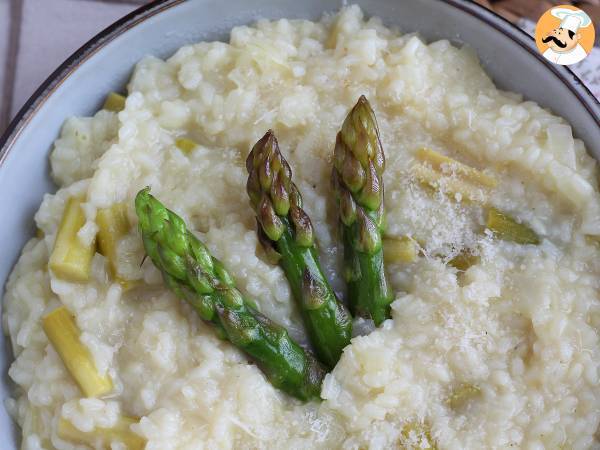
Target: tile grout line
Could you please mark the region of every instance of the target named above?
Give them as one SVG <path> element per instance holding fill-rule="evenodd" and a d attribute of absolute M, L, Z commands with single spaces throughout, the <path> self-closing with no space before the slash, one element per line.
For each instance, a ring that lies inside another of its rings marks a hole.
<path fill-rule="evenodd" d="M 145 4 L 149 2 L 149 0 L 83 0 L 86 1 L 101 3 L 113 4 L 117 3 L 120 4 L 141 5 Z"/>
<path fill-rule="evenodd" d="M 15 84 L 18 54 L 20 45 L 20 35 L 22 25 L 23 7 L 23 0 L 13 0 L 10 4 L 10 25 L 7 50 L 7 56 L 5 64 L 5 77 L 2 92 L 4 100 L 0 109 L 0 133 L 7 126 L 11 118 L 11 112 L 13 103 L 14 95 L 13 89 Z"/>

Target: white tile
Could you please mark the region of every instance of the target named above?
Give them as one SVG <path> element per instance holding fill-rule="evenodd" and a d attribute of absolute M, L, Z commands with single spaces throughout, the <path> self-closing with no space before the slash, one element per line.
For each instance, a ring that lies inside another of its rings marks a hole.
<path fill-rule="evenodd" d="M 23 0 L 24 4 L 19 51 L 11 112 L 13 116 L 37 88 L 66 58 L 101 30 L 139 6 L 128 2 L 104 2 L 73 0 Z"/>
<path fill-rule="evenodd" d="M 4 106 L 4 102 L 8 100 L 3 97 L 4 84 L 6 77 L 8 51 L 10 27 L 10 7 L 9 0 L 0 0 L 0 133 L 1 135 L 7 123 L 8 118 L 3 116 Z"/>

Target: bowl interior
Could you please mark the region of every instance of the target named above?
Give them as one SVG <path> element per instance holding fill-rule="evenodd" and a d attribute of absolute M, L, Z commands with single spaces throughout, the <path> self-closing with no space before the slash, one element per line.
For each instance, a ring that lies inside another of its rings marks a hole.
<path fill-rule="evenodd" d="M 122 20 L 87 44 L 59 69 L 35 94 L 0 141 L 0 213 L 3 219 L 0 235 L 4 253 L 0 261 L 0 287 L 4 285 L 22 247 L 33 233 L 33 217 L 45 193 L 55 189 L 49 176 L 48 154 L 64 120 L 72 115 L 91 115 L 99 108 L 107 92 L 123 89 L 135 63 L 148 53 L 166 58 L 184 44 L 204 40 L 227 40 L 229 31 L 233 26 L 249 23 L 259 18 L 295 18 L 318 19 L 323 13 L 338 10 L 342 5 L 341 0 L 228 0 L 166 0 L 146 7 Z M 443 38 L 467 43 L 477 51 L 487 72 L 501 88 L 523 93 L 525 97 L 551 109 L 571 122 L 576 135 L 585 141 L 588 149 L 596 158 L 600 158 L 599 106 L 593 98 L 568 69 L 551 65 L 538 56 L 532 40 L 499 17 L 466 0 L 357 0 L 366 14 L 382 17 L 387 25 L 397 26 L 404 32 L 419 32 L 427 41 Z M 4 436 L 16 436 L 11 440 L 7 438 L 1 448 L 17 449 L 17 433 L 4 408 L 0 408 L 0 430 Z M 7 341 L 4 337 L 4 353 L 0 359 L 0 370 L 4 377 L 0 387 L 0 394 L 4 400 L 9 396 L 10 384 L 7 372 L 12 357 Z"/>

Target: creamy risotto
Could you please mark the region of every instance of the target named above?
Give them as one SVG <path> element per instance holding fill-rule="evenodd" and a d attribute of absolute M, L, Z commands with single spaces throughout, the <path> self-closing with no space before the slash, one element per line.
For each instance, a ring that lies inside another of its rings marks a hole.
<path fill-rule="evenodd" d="M 15 359 L 8 373 L 18 387 L 6 405 L 23 430 L 23 449 L 81 449 L 56 431 L 67 420 L 75 434 L 114 428 L 123 416 L 137 418 L 126 426 L 152 450 L 216 448 L 299 448 L 583 449 L 600 447 L 595 437 L 600 419 L 599 344 L 600 310 L 600 255 L 594 236 L 600 236 L 600 206 L 596 164 L 564 120 L 516 94 L 499 91 L 483 71 L 472 51 L 442 41 L 426 44 L 417 35 L 404 35 L 351 6 L 318 22 L 282 20 L 234 28 L 229 43 L 204 42 L 184 47 L 166 61 L 149 56 L 138 63 L 128 86 L 126 104 L 122 112 L 100 111 L 93 117 L 67 119 L 49 159 L 58 191 L 45 197 L 35 218 L 40 233 L 28 242 L 8 282 L 4 298 L 3 325 L 12 342 Z M 230 271 L 241 291 L 256 300 L 260 311 L 287 328 L 298 341 L 307 340 L 283 270 L 269 263 L 257 242 L 253 210 L 247 205 L 245 159 L 254 142 L 273 127 L 316 230 L 324 271 L 341 298 L 344 289 L 335 205 L 329 181 L 336 134 L 350 108 L 363 93 L 376 111 L 387 161 L 385 175 L 386 240 L 401 238 L 419 247 L 417 257 L 388 263 L 387 268 L 394 295 L 391 318 L 376 330 L 357 319 L 353 340 L 323 384 L 320 402 L 302 403 L 273 388 L 258 368 L 166 289 L 159 272 L 145 256 L 133 204 L 137 191 L 148 185 L 156 197 L 182 217 Z M 125 202 L 131 227 L 118 239 L 113 268 L 99 252 L 92 258 L 90 282 L 68 282 L 47 269 L 67 199 L 82 196 L 85 219 L 76 236 L 83 244 L 92 242 L 99 229 L 97 211 Z M 112 378 L 114 390 L 101 398 L 84 398 L 42 329 L 41 318 L 62 304 L 70 310 L 100 374 Z M 475 168 L 498 182 L 471 198 L 450 178 L 426 185 L 418 152 L 425 147 Z M 499 240 L 485 227 L 489 207 L 503 211 L 539 235 L 538 246 Z M 466 267 L 451 262 L 468 249 L 473 257 Z M 183 137 L 199 144 L 184 152 L 175 143 Z M 127 448 L 115 438 L 112 449 Z"/>

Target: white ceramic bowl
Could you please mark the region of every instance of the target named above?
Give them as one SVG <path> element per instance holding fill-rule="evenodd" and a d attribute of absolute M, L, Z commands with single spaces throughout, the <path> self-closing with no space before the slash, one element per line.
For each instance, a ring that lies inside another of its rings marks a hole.
<path fill-rule="evenodd" d="M 27 239 L 34 233 L 33 214 L 38 208 L 44 193 L 55 190 L 49 175 L 48 154 L 64 120 L 73 115 L 91 115 L 98 109 L 107 91 L 123 89 L 135 63 L 148 53 L 165 58 L 185 44 L 202 40 L 226 40 L 230 29 L 235 25 L 246 24 L 260 18 L 319 18 L 324 12 L 338 10 L 342 5 L 341 0 L 159 0 L 140 9 L 119 21 L 89 41 L 47 79 L 21 110 L 0 140 L 0 239 L 2 251 L 0 258 L 0 286 L 4 286 L 7 277 Z M 549 64 L 539 55 L 532 39 L 510 23 L 468 0 L 356 0 L 367 14 L 380 16 L 387 25 L 397 25 L 405 32 L 417 31 L 428 40 L 446 38 L 458 43 L 466 43 L 477 51 L 486 70 L 500 87 L 521 93 L 567 119 L 572 125 L 577 136 L 585 141 L 588 149 L 596 158 L 600 158 L 600 106 L 593 96 L 567 68 Z M 18 449 L 18 433 L 4 409 L 0 407 L 0 431 L 4 437 L 0 449 Z M 3 375 L 0 392 L 3 399 L 9 396 L 11 385 L 6 373 L 12 357 L 8 343 L 4 338 L 4 350 L 0 359 L 0 371 Z"/>

